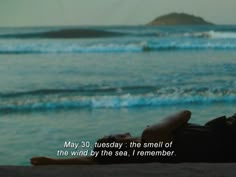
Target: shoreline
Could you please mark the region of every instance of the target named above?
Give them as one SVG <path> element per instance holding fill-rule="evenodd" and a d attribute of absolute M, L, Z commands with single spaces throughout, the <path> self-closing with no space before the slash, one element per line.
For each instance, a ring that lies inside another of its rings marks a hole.
<path fill-rule="evenodd" d="M 0 166 L 0 176 L 9 177 L 24 177 L 39 176 L 48 177 L 55 176 L 60 177 L 64 176 L 91 177 L 95 176 L 98 177 L 108 177 L 112 176 L 117 177 L 141 177 L 146 176 L 150 177 L 154 176 L 163 177 L 169 176 L 182 177 L 189 177 L 187 176 L 196 177 L 214 177 L 223 176 L 232 177 L 236 176 L 236 171 L 234 170 L 236 167 L 236 163 L 180 163 L 176 164 L 158 163 L 147 163 L 145 164 L 123 164 L 101 165 L 87 165 L 55 166 Z"/>

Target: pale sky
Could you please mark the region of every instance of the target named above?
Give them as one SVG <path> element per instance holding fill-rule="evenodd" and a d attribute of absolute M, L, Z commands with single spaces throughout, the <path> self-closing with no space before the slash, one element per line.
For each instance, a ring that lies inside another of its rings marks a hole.
<path fill-rule="evenodd" d="M 83 25 L 135 25 L 146 24 L 158 16 L 172 12 L 183 12 L 193 14 L 202 17 L 208 21 L 219 24 L 236 24 L 236 13 L 235 9 L 236 5 L 236 0 L 0 0 L 0 27 L 15 26 L 38 26 Z"/>

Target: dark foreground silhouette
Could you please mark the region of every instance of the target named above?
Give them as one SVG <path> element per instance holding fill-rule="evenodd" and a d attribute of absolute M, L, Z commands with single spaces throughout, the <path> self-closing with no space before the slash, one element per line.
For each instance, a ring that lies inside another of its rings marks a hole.
<path fill-rule="evenodd" d="M 228 118 L 224 116 L 212 120 L 203 125 L 197 125 L 188 123 L 191 116 L 191 112 L 185 110 L 168 117 L 162 122 L 148 127 L 143 130 L 141 137 L 133 137 L 128 133 L 106 136 L 98 140 L 97 143 L 122 143 L 128 146 L 122 146 L 121 149 L 113 147 L 95 147 L 94 150 L 99 154 L 97 157 L 91 156 L 64 159 L 44 157 L 35 157 L 31 158 L 31 165 L 68 165 L 76 164 L 80 165 L 99 164 L 135 163 L 162 162 L 172 163 L 181 162 L 236 162 L 236 140 L 235 142 L 236 134 L 236 114 Z M 150 152 L 166 150 L 164 147 L 157 147 L 145 148 L 144 145 L 148 143 L 162 143 L 160 142 L 167 143 L 167 142 L 172 143 L 172 147 L 167 150 L 175 153 L 168 156 L 139 156 L 135 154 L 131 156 L 116 156 L 116 151 L 126 151 L 132 153 L 134 149 L 136 152 L 140 151 L 145 152 L 149 151 Z M 101 152 L 105 150 L 113 152 L 111 156 L 102 156 Z M 130 143 L 138 143 L 142 145 L 139 147 L 129 147 Z"/>

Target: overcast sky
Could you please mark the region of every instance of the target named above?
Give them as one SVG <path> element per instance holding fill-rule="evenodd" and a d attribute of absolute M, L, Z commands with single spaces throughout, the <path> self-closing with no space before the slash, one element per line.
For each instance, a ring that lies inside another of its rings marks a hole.
<path fill-rule="evenodd" d="M 221 24 L 236 24 L 236 13 L 235 9 L 236 5 L 236 0 L 0 0 L 0 26 L 38 26 L 71 25 L 134 25 L 145 24 L 154 19 L 155 17 L 172 12 L 184 12 L 200 16 L 211 22 Z"/>

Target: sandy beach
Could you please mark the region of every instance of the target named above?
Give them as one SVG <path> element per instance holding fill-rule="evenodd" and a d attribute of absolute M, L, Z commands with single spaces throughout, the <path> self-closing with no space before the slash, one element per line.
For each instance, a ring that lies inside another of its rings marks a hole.
<path fill-rule="evenodd" d="M 88 177 L 112 177 L 110 176 L 117 177 L 153 177 L 151 176 L 166 177 L 170 176 L 179 177 L 224 177 L 232 177 L 236 176 L 236 163 L 200 163 L 192 163 L 170 164 L 151 163 L 149 164 L 132 164 L 110 165 L 74 166 L 19 166 L 0 166 L 0 176 L 5 177 L 41 177 L 50 177 L 54 176 L 61 177 L 65 176 Z"/>

